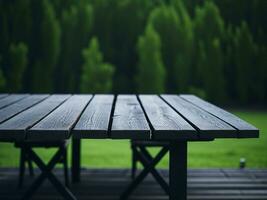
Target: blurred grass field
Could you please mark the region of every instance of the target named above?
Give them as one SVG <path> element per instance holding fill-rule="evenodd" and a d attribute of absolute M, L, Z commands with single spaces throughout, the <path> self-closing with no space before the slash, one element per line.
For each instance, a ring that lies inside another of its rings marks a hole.
<path fill-rule="evenodd" d="M 191 168 L 217 168 L 221 167 L 230 168 L 238 168 L 240 158 L 246 158 L 248 168 L 267 168 L 267 112 L 253 111 L 232 111 L 241 118 L 251 123 L 260 129 L 260 139 L 219 139 L 209 142 L 193 142 L 189 144 L 189 158 L 188 163 Z M 128 168 L 131 164 L 131 154 L 129 140 L 82 140 L 82 167 L 103 168 Z M 11 144 L 0 143 L 0 167 L 14 167 L 18 166 L 19 158 L 19 151 Z M 43 158 L 48 160 L 55 150 L 39 149 L 38 152 Z M 159 163 L 159 167 L 166 168 L 168 167 L 168 155 Z M 155 153 L 159 150 L 155 148 L 151 151 Z M 69 152 L 69 159 L 70 157 L 70 150 Z"/>

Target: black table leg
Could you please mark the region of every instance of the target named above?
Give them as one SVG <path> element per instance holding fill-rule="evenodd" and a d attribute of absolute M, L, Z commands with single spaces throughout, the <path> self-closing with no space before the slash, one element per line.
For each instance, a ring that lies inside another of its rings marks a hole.
<path fill-rule="evenodd" d="M 186 200 L 187 198 L 187 141 L 171 141 L 170 144 L 170 156 L 169 173 L 169 177 L 170 185 L 169 183 L 170 191 L 170 200 L 178 200 L 176 199 L 182 200 Z"/>
<path fill-rule="evenodd" d="M 121 200 L 124 200 L 128 198 L 128 197 L 134 190 L 151 171 L 159 162 L 164 156 L 168 151 L 168 148 L 165 147 L 160 150 L 160 151 L 156 156 L 150 163 L 146 165 L 146 168 L 141 172 L 140 173 L 127 187 L 123 192 L 120 197 Z"/>
<path fill-rule="evenodd" d="M 138 152 L 136 153 L 140 161 L 144 167 L 145 169 L 149 164 L 149 163 L 153 161 L 153 158 L 146 149 L 145 147 L 140 147 L 141 152 L 139 154 Z M 160 174 L 155 168 L 151 168 L 151 173 L 155 179 L 161 186 L 163 190 L 164 190 L 167 195 L 169 195 L 169 185 Z"/>
<path fill-rule="evenodd" d="M 81 161 L 81 140 L 79 139 L 74 139 L 73 137 L 72 142 L 72 170 L 72 182 L 75 183 L 79 182 L 80 181 L 80 177 Z"/>
<path fill-rule="evenodd" d="M 71 200 L 76 200 L 76 198 L 67 187 L 64 186 L 51 171 L 61 158 L 63 153 L 64 153 L 64 148 L 60 148 L 52 158 L 47 165 L 41 160 L 38 156 L 30 147 L 26 147 L 25 150 L 30 157 L 40 169 L 42 172 L 39 177 L 35 180 L 29 188 L 24 194 L 21 199 L 23 200 L 30 199 L 35 192 L 41 185 L 45 179 L 46 177 L 53 184 L 58 191 L 64 198 L 64 199 Z"/>

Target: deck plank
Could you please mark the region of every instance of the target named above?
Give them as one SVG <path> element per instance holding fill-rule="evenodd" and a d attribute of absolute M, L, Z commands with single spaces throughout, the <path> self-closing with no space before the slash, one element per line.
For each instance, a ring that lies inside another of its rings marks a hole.
<path fill-rule="evenodd" d="M 26 139 L 26 130 L 33 126 L 36 123 L 42 119 L 61 104 L 63 102 L 68 98 L 71 96 L 69 95 L 52 95 L 40 103 L 22 112 L 1 124 L 0 125 L 0 140 L 22 140 Z"/>
<path fill-rule="evenodd" d="M 194 95 L 180 95 L 181 97 L 182 98 L 196 105 L 202 109 L 208 112 L 222 120 L 229 124 L 237 129 L 238 129 L 238 137 L 243 138 L 255 138 L 259 137 L 259 131 L 257 128 L 243 120 L 236 116 L 208 102 L 201 99 Z"/>
<path fill-rule="evenodd" d="M 8 96 L 1 99 L 0 100 L 0 109 L 1 109 L 18 101 L 21 100 L 26 97 L 30 95 L 27 94 L 12 94 Z"/>
<path fill-rule="evenodd" d="M 197 137 L 197 131 L 175 111 L 157 95 L 139 95 L 139 96 L 141 103 L 150 122 L 153 127 L 153 138 L 156 139 L 196 139 Z"/>
<path fill-rule="evenodd" d="M 226 137 L 232 138 L 237 137 L 237 130 L 228 124 L 214 116 L 191 103 L 183 99 L 176 95 L 162 95 L 162 98 L 171 106 L 178 112 L 191 124 L 199 131 L 199 137 L 202 138 L 228 138 Z"/>
<path fill-rule="evenodd" d="M 22 100 L 12 104 L 11 105 L 6 107 L 2 109 L 1 108 L 0 117 L 0 123 L 1 123 L 12 117 L 17 114 L 27 109 L 43 100 L 49 96 L 47 95 L 32 95 L 22 99 Z"/>
<path fill-rule="evenodd" d="M 112 108 L 114 97 L 114 95 L 95 95 L 81 116 L 79 120 L 75 126 L 72 132 L 73 132 L 73 137 L 76 138 L 107 138 L 108 136 L 108 131 Z"/>
<path fill-rule="evenodd" d="M 8 96 L 9 95 L 5 93 L 1 93 L 0 95 L 0 99 L 1 99 Z"/>
<path fill-rule="evenodd" d="M 31 140 L 58 140 L 67 139 L 70 137 L 70 133 L 75 124 L 92 97 L 92 95 L 73 95 L 66 101 L 51 113 L 31 128 L 28 131 L 27 137 Z"/>
<path fill-rule="evenodd" d="M 111 138 L 122 139 L 150 139 L 150 128 L 145 116 L 145 115 L 136 96 L 134 95 L 119 95 L 116 102 L 115 107 L 112 124 L 111 131 Z"/>
<path fill-rule="evenodd" d="M 233 181 L 237 178 L 225 176 L 219 179 L 221 170 L 222 169 L 188 169 L 188 200 L 236 200 L 240 199 L 255 200 L 267 200 L 267 169 L 262 172 L 248 169 L 244 170 L 232 169 L 231 172 L 235 174 L 239 174 L 243 177 L 248 177 L 248 173 L 258 178 L 258 175 L 263 173 L 266 175 L 263 184 L 259 184 L 259 179 L 255 178 L 248 181 Z M 129 169 L 82 169 L 82 180 L 80 183 L 72 184 L 71 189 L 78 199 L 103 200 L 117 200 L 122 192 L 131 180 Z M 24 187 L 20 190 L 17 189 L 17 179 L 18 169 L 6 169 L 0 168 L 0 199 L 8 199 L 12 200 L 19 199 L 21 195 L 30 184 L 33 179 L 26 174 Z M 159 185 L 155 181 L 153 177 L 150 174 L 138 187 L 135 192 L 131 195 L 129 199 L 140 200 L 167 200 L 168 198 Z M 33 197 L 33 200 L 38 199 L 50 199 L 54 200 L 62 198 L 48 181 L 41 186 Z M 57 177 L 59 177 L 63 182 L 63 170 L 59 168 L 54 170 Z M 159 170 L 167 182 L 168 180 L 168 170 Z M 206 176 L 207 174 L 211 174 L 207 180 Z M 35 168 L 35 174 L 39 173 Z"/>

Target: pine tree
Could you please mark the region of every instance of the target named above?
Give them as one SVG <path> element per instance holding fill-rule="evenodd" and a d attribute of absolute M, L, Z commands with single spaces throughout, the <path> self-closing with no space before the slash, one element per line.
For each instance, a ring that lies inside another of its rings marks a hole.
<path fill-rule="evenodd" d="M 23 43 L 19 43 L 17 44 L 11 44 L 9 48 L 9 63 L 7 72 L 6 77 L 6 88 L 8 92 L 20 92 L 22 88 L 23 84 L 23 78 L 24 72 L 27 66 L 28 60 L 27 56 L 28 50 L 27 46 Z"/>
<path fill-rule="evenodd" d="M 252 36 L 246 23 L 242 21 L 241 27 L 237 28 L 235 36 L 235 55 L 236 77 L 236 84 L 239 101 L 243 103 L 248 103 L 251 94 L 250 93 L 251 84 L 254 84 L 258 80 L 252 79 L 251 74 L 252 71 L 257 69 L 258 66 L 255 66 L 255 56 L 257 48 L 253 40 Z M 259 77 L 253 77 L 257 79 Z"/>
<path fill-rule="evenodd" d="M 200 50 L 200 60 L 201 72 L 203 83 L 203 88 L 209 100 L 215 102 L 222 102 L 225 98 L 225 80 L 223 74 L 223 55 L 221 46 L 220 41 L 219 39 L 214 39 L 214 40 L 207 43 L 202 43 Z"/>
<path fill-rule="evenodd" d="M 228 101 L 234 101 L 236 98 L 237 94 L 235 84 L 236 86 L 236 70 L 234 60 L 234 37 L 235 35 L 233 26 L 229 25 L 226 30 L 225 33 L 225 38 L 224 42 L 225 46 L 224 57 L 224 64 L 226 79 L 226 89 L 227 93 Z"/>
<path fill-rule="evenodd" d="M 204 5 L 201 7 L 197 6 L 195 12 L 196 14 L 194 22 L 195 35 L 196 39 L 200 39 L 204 41 L 207 41 L 212 40 L 216 37 L 221 40 L 223 37 L 225 32 L 224 27 L 224 21 L 217 6 L 211 1 L 205 1 Z"/>
<path fill-rule="evenodd" d="M 57 71 L 57 73 L 59 77 L 57 81 L 56 90 L 59 92 L 74 92 L 76 83 L 75 80 L 74 68 L 73 64 L 73 60 L 76 54 L 75 51 L 81 52 L 81 49 L 76 49 L 73 45 L 74 42 L 76 38 L 75 33 L 78 35 L 80 33 L 74 30 L 76 30 L 77 18 L 77 7 L 75 6 L 71 6 L 69 10 L 64 10 L 62 14 L 61 25 L 62 34 L 60 59 Z"/>
<path fill-rule="evenodd" d="M 114 72 L 114 68 L 115 67 L 110 64 L 103 61 L 103 56 L 101 52 L 100 53 L 99 44 L 97 38 L 93 37 L 90 42 L 88 47 L 86 48 L 82 51 L 82 55 L 84 60 L 84 62 L 82 66 L 82 70 L 80 88 L 81 92 L 86 93 L 104 93 L 111 92 L 112 88 L 112 79 Z"/>
<path fill-rule="evenodd" d="M 49 1 L 41 1 L 42 4 L 41 8 L 43 13 L 41 17 L 40 32 L 40 40 L 39 55 L 35 61 L 34 66 L 32 90 L 35 92 L 52 92 L 54 87 L 53 82 L 53 77 L 56 65 L 57 65 L 58 57 L 60 49 L 60 30 L 59 23 L 57 19 L 55 14 L 54 9 Z"/>
<path fill-rule="evenodd" d="M 152 11 L 150 15 L 148 20 L 159 34 L 162 42 L 162 50 L 163 60 L 167 70 L 167 84 L 168 92 L 185 92 L 189 86 L 191 62 L 192 62 L 192 49 L 193 35 L 190 17 L 189 16 L 182 3 L 182 2 L 173 1 L 172 3 L 174 6 L 170 5 L 170 6 L 163 5 L 156 8 Z"/>
<path fill-rule="evenodd" d="M 206 1 L 202 7 L 196 7 L 196 15 L 194 23 L 195 41 L 196 46 L 195 63 L 195 69 L 196 73 L 195 78 L 197 80 L 196 85 L 204 90 L 208 99 L 214 102 L 223 102 L 226 96 L 225 86 L 224 65 L 223 61 L 224 55 L 222 46 L 222 42 L 224 35 L 224 23 L 222 18 L 216 5 L 212 2 Z"/>
<path fill-rule="evenodd" d="M 1 68 L 0 71 L 0 92 L 3 92 L 5 89 L 5 79 Z"/>
<path fill-rule="evenodd" d="M 96 1 L 97 6 L 93 5 L 96 10 L 96 22 L 94 27 L 103 51 L 108 60 L 116 66 L 116 70 L 114 76 L 114 86 L 115 92 L 126 93 L 131 93 L 136 92 L 135 77 L 137 68 L 137 52 L 135 47 L 139 36 L 143 33 L 146 26 L 147 17 L 149 12 L 156 3 L 156 1 L 147 0 L 137 1 L 133 0 L 113 1 L 106 1 Z"/>
<path fill-rule="evenodd" d="M 79 3 L 73 4 L 70 8 L 63 11 L 62 15 L 61 26 L 63 34 L 62 33 L 61 48 L 61 52 L 59 65 L 57 71 L 60 77 L 56 79 L 57 85 L 57 91 L 62 92 L 74 92 L 78 90 L 79 86 L 81 70 L 83 59 L 81 54 L 81 50 L 85 48 L 88 43 L 91 36 L 91 32 L 93 24 L 93 7 L 86 1 L 80 1 Z"/>
<path fill-rule="evenodd" d="M 1 60 L 2 62 L 2 57 L 0 54 L 0 92 L 3 92 L 5 89 L 5 79 L 2 69 L 2 65 Z"/>
<path fill-rule="evenodd" d="M 139 58 L 139 62 L 137 66 L 137 75 L 136 79 L 137 83 L 137 91 L 140 93 L 161 93 L 165 91 L 165 68 L 162 60 L 161 51 L 161 43 L 160 38 L 158 34 L 151 25 L 147 25 L 144 35 L 139 37 L 137 47 Z"/>
<path fill-rule="evenodd" d="M 255 46 L 254 63 L 253 68 L 251 65 L 250 70 L 250 78 L 251 76 L 250 83 L 250 88 L 251 92 L 250 93 L 250 97 L 252 97 L 251 101 L 253 101 L 253 103 L 262 103 L 264 104 L 266 102 L 267 94 L 267 47 L 258 44 L 254 44 Z"/>
<path fill-rule="evenodd" d="M 193 54 L 193 46 L 194 38 L 193 27 L 193 23 L 191 18 L 182 0 L 171 0 L 171 2 L 175 9 L 179 18 L 179 23 L 177 35 L 179 42 L 177 48 L 177 53 L 176 57 L 177 57 L 175 65 L 175 71 L 177 92 L 181 93 L 188 92 L 188 90 L 193 82 L 193 80 L 192 82 L 193 76 L 191 72 L 192 70 L 193 58 L 192 60 Z"/>

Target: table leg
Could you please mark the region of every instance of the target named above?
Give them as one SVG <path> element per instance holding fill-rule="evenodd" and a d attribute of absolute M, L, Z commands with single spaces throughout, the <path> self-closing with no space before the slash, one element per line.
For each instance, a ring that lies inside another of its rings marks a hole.
<path fill-rule="evenodd" d="M 67 200 L 76 200 L 76 198 L 69 189 L 62 184 L 52 172 L 53 169 L 58 162 L 61 158 L 63 154 L 65 149 L 61 148 L 59 149 L 51 159 L 47 165 L 43 162 L 40 158 L 30 147 L 26 147 L 25 150 L 27 153 L 35 163 L 40 169 L 42 173 L 40 174 L 26 191 L 22 197 L 21 200 L 31 199 L 31 198 L 38 188 L 39 188 L 46 178 L 52 183 L 57 191 Z"/>
<path fill-rule="evenodd" d="M 150 172 L 160 161 L 168 151 L 168 148 L 165 147 L 160 150 L 160 151 L 152 161 L 148 164 L 146 166 L 140 173 L 127 187 L 123 192 L 121 196 L 120 197 L 121 200 L 124 200 L 128 198 L 129 196 L 133 191 L 142 181 Z"/>
<path fill-rule="evenodd" d="M 81 161 L 81 140 L 79 139 L 72 139 L 72 182 L 75 183 L 79 182 L 80 181 L 80 177 Z"/>
<path fill-rule="evenodd" d="M 169 166 L 170 196 L 169 200 L 178 200 L 176 199 L 182 200 L 186 200 L 187 198 L 187 141 L 171 141 L 170 144 L 170 162 Z"/>

